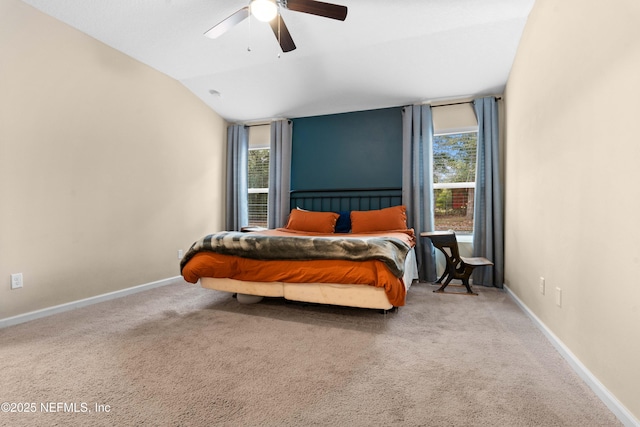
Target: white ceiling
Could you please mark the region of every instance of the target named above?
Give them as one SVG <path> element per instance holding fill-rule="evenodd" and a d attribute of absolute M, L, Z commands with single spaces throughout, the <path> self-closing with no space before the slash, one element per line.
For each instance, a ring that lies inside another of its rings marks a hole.
<path fill-rule="evenodd" d="M 130 56 L 178 80 L 224 118 L 232 122 L 247 122 L 286 117 L 292 118 L 406 105 L 419 102 L 500 94 L 504 89 L 522 31 L 535 0 L 323 0 L 347 6 L 348 14 L 344 22 L 283 9 L 281 13 L 297 46 L 296 50 L 282 54 L 269 25 L 251 18 L 244 21 L 217 39 L 204 38 L 203 33 L 235 11 L 248 4 L 248 0 L 23 0 L 23 1 Z"/>

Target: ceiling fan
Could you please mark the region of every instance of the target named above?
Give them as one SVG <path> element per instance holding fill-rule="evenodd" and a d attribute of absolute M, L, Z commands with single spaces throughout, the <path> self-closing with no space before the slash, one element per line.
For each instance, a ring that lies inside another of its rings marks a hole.
<path fill-rule="evenodd" d="M 275 36 L 278 41 L 283 52 L 289 52 L 297 48 L 279 12 L 281 7 L 294 11 L 306 13 L 342 21 L 346 20 L 347 10 L 346 6 L 322 2 L 314 0 L 250 0 L 249 5 L 242 8 L 231 15 L 205 32 L 205 36 L 214 39 L 218 37 L 245 19 L 251 14 L 255 16 L 258 20 L 269 23 Z"/>

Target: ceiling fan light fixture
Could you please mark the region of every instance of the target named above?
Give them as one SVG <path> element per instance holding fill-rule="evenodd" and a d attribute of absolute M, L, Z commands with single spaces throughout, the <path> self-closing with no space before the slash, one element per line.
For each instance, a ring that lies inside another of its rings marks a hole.
<path fill-rule="evenodd" d="M 278 8 L 275 0 L 252 0 L 250 6 L 251 14 L 259 20 L 263 22 L 268 22 L 275 18 L 278 12 Z"/>

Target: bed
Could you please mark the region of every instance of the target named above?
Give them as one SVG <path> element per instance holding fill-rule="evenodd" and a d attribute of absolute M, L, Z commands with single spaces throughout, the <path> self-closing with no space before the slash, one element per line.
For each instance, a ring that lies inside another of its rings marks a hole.
<path fill-rule="evenodd" d="M 387 310 L 404 305 L 407 292 L 413 280 L 417 278 L 417 266 L 414 249 L 415 237 L 412 229 L 406 227 L 406 210 L 404 206 L 393 204 L 399 202 L 399 195 L 388 195 L 387 190 L 355 194 L 350 191 L 345 195 L 321 192 L 310 194 L 292 194 L 292 209 L 286 227 L 245 233 L 228 231 L 208 235 L 195 242 L 181 261 L 181 273 L 187 282 L 199 283 L 202 287 L 237 294 L 239 302 L 257 302 L 263 297 L 280 297 L 294 301 Z"/>

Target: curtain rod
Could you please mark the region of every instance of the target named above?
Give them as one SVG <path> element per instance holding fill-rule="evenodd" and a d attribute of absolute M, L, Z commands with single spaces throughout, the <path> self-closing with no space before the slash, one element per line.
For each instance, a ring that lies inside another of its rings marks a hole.
<path fill-rule="evenodd" d="M 274 122 L 281 120 L 286 120 L 290 122 L 292 120 L 290 119 L 272 119 L 268 121 L 262 121 L 243 123 L 239 123 L 247 127 L 264 126 L 268 126 L 272 124 Z"/>
<path fill-rule="evenodd" d="M 269 125 L 274 121 L 281 120 L 284 119 L 280 119 L 275 118 L 273 119 L 268 119 L 265 121 L 263 121 L 244 123 L 244 126 L 249 127 Z M 467 101 L 451 102 L 443 104 L 433 105 L 428 102 L 423 103 L 426 105 L 430 105 L 433 107 L 437 107 L 457 105 L 470 104 L 474 102 L 474 99 Z M 492 96 L 497 100 L 501 100 L 503 96 Z M 479 97 L 475 99 L 480 99 Z M 490 96 L 492 95 L 487 95 Z"/>
<path fill-rule="evenodd" d="M 433 105 L 429 103 L 425 104 L 430 105 L 435 108 L 436 107 L 449 106 L 454 105 L 458 105 L 469 104 L 473 103 L 475 99 L 473 100 L 465 101 L 453 102 L 442 104 Z M 503 96 L 492 96 L 497 100 L 501 100 Z M 475 98 L 478 99 L 482 99 L 480 98 Z"/>

